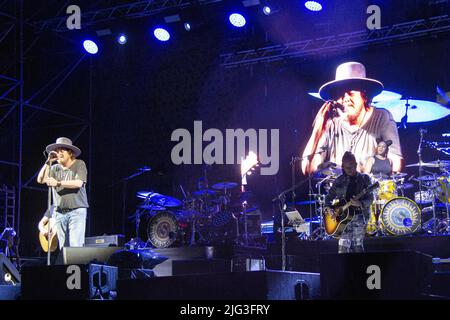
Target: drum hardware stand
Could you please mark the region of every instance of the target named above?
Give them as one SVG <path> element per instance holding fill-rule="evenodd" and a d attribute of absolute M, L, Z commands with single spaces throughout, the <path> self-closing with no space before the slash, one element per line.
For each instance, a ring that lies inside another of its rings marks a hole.
<path fill-rule="evenodd" d="M 327 176 L 316 184 L 318 191 L 318 195 L 317 195 L 319 206 L 319 213 L 318 215 L 320 224 L 319 229 L 320 227 L 319 234 L 319 239 L 324 239 L 325 235 L 324 233 L 325 231 L 324 222 L 322 216 L 322 215 L 324 208 L 325 199 L 325 195 L 322 195 L 321 191 L 321 187 L 323 183 L 329 179 L 330 179 L 330 176 Z"/>
<path fill-rule="evenodd" d="M 142 211 L 144 211 L 143 209 L 139 208 L 138 208 L 135 213 L 136 222 L 135 225 L 135 235 L 136 237 L 131 239 L 126 245 L 127 246 L 132 250 L 135 249 L 142 249 L 146 247 L 148 243 L 141 241 L 141 240 L 139 236 L 139 231 L 141 219 Z M 152 193 L 149 193 L 145 199 L 144 201 L 144 205 L 148 205 L 150 202 L 150 198 Z"/>
<path fill-rule="evenodd" d="M 151 171 L 150 167 L 145 166 L 141 168 L 139 168 L 137 172 L 127 177 L 121 179 L 120 182 L 122 182 L 122 234 L 125 234 L 126 216 L 126 203 L 127 185 L 128 181 L 129 181 L 145 172 Z M 112 187 L 119 183 L 117 182 L 109 186 Z"/>
<path fill-rule="evenodd" d="M 309 161 L 312 160 L 315 155 L 324 153 L 329 148 L 324 146 L 320 149 L 321 150 L 316 152 L 298 159 L 301 162 L 306 159 Z M 310 202 L 312 201 L 312 197 L 316 195 L 314 193 L 313 195 L 312 182 L 312 174 L 310 171 L 308 174 L 308 194 L 309 200 Z M 309 205 L 309 216 L 311 222 L 312 220 L 312 213 L 313 209 L 312 208 L 312 204 L 310 203 Z M 317 205 L 315 201 L 314 202 L 314 210 L 317 210 Z M 310 235 L 312 235 L 312 224 L 310 224 Z M 294 189 L 298 187 L 298 186 L 293 184 L 291 189 Z M 293 170 L 292 168 L 293 172 L 295 172 L 294 168 Z M 293 163 L 292 166 L 294 166 Z"/>
<path fill-rule="evenodd" d="M 423 199 L 422 201 L 422 179 L 421 179 L 423 174 L 422 161 L 422 151 L 423 135 L 427 131 L 423 129 L 419 129 L 420 136 L 419 147 L 418 145 L 417 153 L 419 161 L 419 198 L 420 200 L 419 207 L 422 212 L 423 207 L 422 206 Z M 405 118 L 406 116 L 409 104 L 407 99 L 406 107 L 406 111 Z M 435 216 L 434 204 L 433 207 L 433 216 Z M 423 228 L 423 222 L 421 218 L 421 228 Z"/>

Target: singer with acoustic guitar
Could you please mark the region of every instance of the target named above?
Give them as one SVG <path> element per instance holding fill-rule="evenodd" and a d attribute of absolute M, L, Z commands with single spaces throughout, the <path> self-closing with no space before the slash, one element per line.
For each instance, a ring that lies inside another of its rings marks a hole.
<path fill-rule="evenodd" d="M 366 77 L 366 71 L 363 64 L 356 62 L 347 62 L 338 66 L 335 79 L 323 85 L 319 90 L 319 95 L 325 102 L 318 112 L 314 121 L 312 134 L 303 152 L 302 170 L 304 174 L 315 172 L 320 164 L 326 161 L 331 161 L 340 167 L 343 154 L 348 150 L 355 155 L 359 172 L 364 172 L 364 166 L 367 160 L 372 154 L 377 145 L 377 139 L 392 140 L 388 157 L 392 162 L 394 172 L 400 172 L 402 156 L 398 132 L 396 123 L 389 111 L 385 109 L 378 109 L 371 106 L 371 100 L 383 91 L 383 86 L 381 82 Z"/>
<path fill-rule="evenodd" d="M 87 176 L 87 170 L 85 162 L 77 157 L 81 154 L 81 150 L 77 147 L 73 145 L 71 140 L 64 137 L 59 137 L 54 144 L 47 145 L 46 150 L 48 154 L 48 158 L 38 174 L 37 182 L 51 187 L 53 201 L 55 225 L 60 249 L 65 246 L 76 247 L 83 247 L 85 240 L 85 232 L 88 203 L 86 190 Z"/>
<path fill-rule="evenodd" d="M 378 182 L 372 186 L 370 176 L 357 172 L 357 163 L 354 155 L 349 152 L 345 152 L 342 161 L 343 174 L 336 179 L 325 198 L 324 219 L 324 225 L 328 234 L 335 224 L 339 232 L 338 253 L 357 252 L 364 252 L 363 242 L 365 237 L 366 223 L 369 217 L 370 207 L 373 201 L 373 195 L 372 190 L 378 186 Z"/>

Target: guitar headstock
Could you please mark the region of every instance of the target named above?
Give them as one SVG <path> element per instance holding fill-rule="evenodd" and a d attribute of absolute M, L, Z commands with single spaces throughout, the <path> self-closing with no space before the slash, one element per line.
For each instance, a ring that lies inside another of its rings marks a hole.
<path fill-rule="evenodd" d="M 251 174 L 251 170 L 256 166 L 258 165 L 257 155 L 253 152 L 251 150 L 244 160 L 241 157 L 241 172 L 242 184 L 246 184 L 246 176 L 250 174 Z"/>

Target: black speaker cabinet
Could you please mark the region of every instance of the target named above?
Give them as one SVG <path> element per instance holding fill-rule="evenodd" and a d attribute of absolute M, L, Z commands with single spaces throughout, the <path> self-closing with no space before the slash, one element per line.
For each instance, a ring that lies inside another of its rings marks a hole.
<path fill-rule="evenodd" d="M 133 299 L 166 300 L 284 300 L 317 299 L 320 294 L 320 278 L 319 274 L 309 273 L 272 271 L 255 271 L 253 272 L 238 272 L 174 276 L 166 277 L 158 277 L 134 280 L 118 280 L 117 289 L 118 299 L 125 300 Z"/>
<path fill-rule="evenodd" d="M 111 291 L 116 291 L 116 283 L 118 275 L 118 271 L 116 267 L 95 264 L 83 265 L 59 265 L 53 266 L 25 267 L 22 271 L 22 299 L 31 300 L 43 299 L 60 300 L 82 300 L 100 298 L 108 298 Z"/>
<path fill-rule="evenodd" d="M 121 247 L 63 247 L 58 256 L 56 262 L 57 265 L 84 264 L 95 263 L 107 263 L 110 256 L 114 253 L 124 249 Z"/>
<path fill-rule="evenodd" d="M 12 262 L 2 253 L 0 253 L 0 285 L 15 285 L 20 284 L 21 280 L 21 277 L 18 271 Z"/>
<path fill-rule="evenodd" d="M 425 288 L 427 278 L 431 272 L 431 257 L 416 251 L 392 252 L 352 253 L 342 254 L 324 254 L 320 256 L 321 291 L 323 299 L 417 299 L 421 298 Z"/>

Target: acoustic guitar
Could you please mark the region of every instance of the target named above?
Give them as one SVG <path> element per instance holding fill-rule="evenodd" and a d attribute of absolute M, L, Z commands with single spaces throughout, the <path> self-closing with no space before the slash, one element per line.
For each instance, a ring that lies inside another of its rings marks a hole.
<path fill-rule="evenodd" d="M 44 225 L 47 231 L 47 235 L 44 235 L 41 230 L 39 233 L 39 240 L 42 248 L 44 252 L 48 252 L 48 248 L 49 242 L 50 240 L 50 252 L 54 252 L 58 246 L 58 239 L 55 224 L 55 220 L 54 218 L 50 218 Z M 53 229 L 53 233 L 49 235 L 51 236 L 49 240 L 48 234 L 50 229 Z"/>
<path fill-rule="evenodd" d="M 351 206 L 351 201 L 346 202 L 345 200 L 341 199 L 338 203 L 332 206 L 330 211 L 326 212 L 324 209 L 323 215 L 323 219 L 324 223 L 325 231 L 329 236 L 338 237 L 342 234 L 346 227 L 351 221 L 355 215 L 355 210 Z M 379 183 L 377 182 L 364 189 L 357 195 L 352 199 L 358 200 L 371 191 L 379 187 Z"/>

